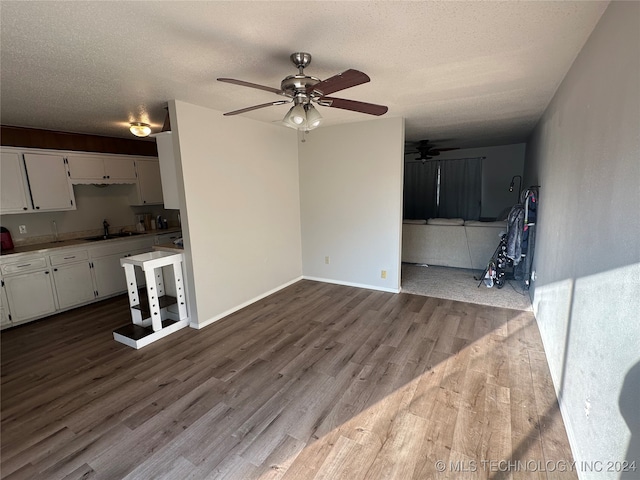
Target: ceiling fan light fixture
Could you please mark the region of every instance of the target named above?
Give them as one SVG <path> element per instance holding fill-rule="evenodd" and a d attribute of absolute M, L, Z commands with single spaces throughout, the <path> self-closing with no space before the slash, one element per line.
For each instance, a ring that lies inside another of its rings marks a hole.
<path fill-rule="evenodd" d="M 303 104 L 298 104 L 292 108 L 291 113 L 291 120 L 295 125 L 300 126 L 306 123 L 306 113 Z"/>
<path fill-rule="evenodd" d="M 305 107 L 306 111 L 306 115 L 307 129 L 310 130 L 317 128 L 321 124 L 323 119 L 317 109 L 313 105 L 309 104 Z"/>
<path fill-rule="evenodd" d="M 149 136 L 151 132 L 151 128 L 149 124 L 138 122 L 132 122 L 130 125 L 130 132 L 134 135 L 138 137 L 145 137 Z"/>
<path fill-rule="evenodd" d="M 302 104 L 297 104 L 291 108 L 285 116 L 283 122 L 289 126 L 298 129 L 305 129 L 306 127 L 307 119 L 305 109 Z"/>

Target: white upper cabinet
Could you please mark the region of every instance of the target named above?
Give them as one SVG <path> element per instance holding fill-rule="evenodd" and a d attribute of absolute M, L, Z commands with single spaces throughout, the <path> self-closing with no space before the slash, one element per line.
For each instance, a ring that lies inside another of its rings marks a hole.
<path fill-rule="evenodd" d="M 24 213 L 32 209 L 27 189 L 24 175 L 21 155 L 16 152 L 4 150 L 1 152 L 0 169 L 0 214 L 19 213 Z"/>
<path fill-rule="evenodd" d="M 114 182 L 131 183 L 136 183 L 136 172 L 134 160 L 130 157 L 126 156 L 114 156 L 112 157 L 105 158 L 105 172 L 109 180 Z"/>
<path fill-rule="evenodd" d="M 168 131 L 159 133 L 154 135 L 156 140 L 159 162 L 161 176 L 162 192 L 164 203 L 164 207 L 168 209 L 180 209 L 178 190 L 178 183 L 175 157 L 174 153 L 172 132 Z"/>
<path fill-rule="evenodd" d="M 133 158 L 129 156 L 119 156 L 91 155 L 87 154 L 83 155 L 69 154 L 67 160 L 70 174 L 71 182 L 75 184 L 87 184 L 132 183 L 136 183 L 136 172 Z"/>
<path fill-rule="evenodd" d="M 35 211 L 51 211 L 72 210 L 76 209 L 74 194 L 67 171 L 66 162 L 63 156 L 51 154 L 30 154 L 24 153 L 24 159 L 33 205 Z"/>
<path fill-rule="evenodd" d="M 150 158 L 136 157 L 135 162 L 138 180 L 136 193 L 131 200 L 131 204 L 136 205 L 163 204 L 163 197 L 159 161 L 155 158 Z"/>

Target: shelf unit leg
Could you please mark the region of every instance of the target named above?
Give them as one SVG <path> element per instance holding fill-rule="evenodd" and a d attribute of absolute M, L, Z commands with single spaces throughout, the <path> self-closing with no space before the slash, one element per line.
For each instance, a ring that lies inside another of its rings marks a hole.
<path fill-rule="evenodd" d="M 129 299 L 132 321 L 135 325 L 142 325 L 143 321 L 140 310 L 132 308 L 139 305 L 139 295 L 135 272 L 135 266 L 130 264 L 125 264 L 124 266 L 127 285 L 127 291 Z"/>
<path fill-rule="evenodd" d="M 156 281 L 156 269 L 145 270 L 146 286 L 147 290 L 152 326 L 152 330 L 157 331 L 162 328 L 162 321 L 158 297 L 159 297 L 158 289 Z M 161 283 L 163 293 L 164 289 L 162 282 Z"/>
<path fill-rule="evenodd" d="M 179 317 L 180 320 L 186 319 L 188 315 L 187 313 L 186 300 L 184 284 L 182 270 L 182 262 L 174 262 L 173 265 L 173 269 L 175 282 L 176 298 L 178 307 Z"/>

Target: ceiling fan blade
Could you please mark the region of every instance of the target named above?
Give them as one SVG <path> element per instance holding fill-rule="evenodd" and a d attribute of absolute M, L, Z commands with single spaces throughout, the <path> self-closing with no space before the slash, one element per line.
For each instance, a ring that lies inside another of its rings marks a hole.
<path fill-rule="evenodd" d="M 225 113 L 222 115 L 227 116 L 236 115 L 258 109 L 276 105 L 281 105 L 287 103 L 291 103 L 292 100 L 279 100 L 277 101 L 271 102 L 263 104 L 252 106 L 230 112 Z"/>
<path fill-rule="evenodd" d="M 451 147 L 449 148 L 436 148 L 434 149 L 438 151 L 441 152 L 456 150 L 460 149 L 460 147 Z"/>
<path fill-rule="evenodd" d="M 320 96 L 324 96 L 342 90 L 365 83 L 369 82 L 370 78 L 362 72 L 353 69 L 349 69 L 344 72 L 333 76 L 307 88 L 306 94 L 315 93 Z"/>
<path fill-rule="evenodd" d="M 388 107 L 386 106 L 368 103 L 344 99 L 328 97 L 323 97 L 319 103 L 321 105 L 348 110 L 354 111 L 367 114 L 379 116 L 384 114 L 388 111 Z"/>
<path fill-rule="evenodd" d="M 280 95 L 287 95 L 282 90 L 245 81 L 228 78 L 218 78 L 217 80 L 222 82 L 259 89 Z"/>

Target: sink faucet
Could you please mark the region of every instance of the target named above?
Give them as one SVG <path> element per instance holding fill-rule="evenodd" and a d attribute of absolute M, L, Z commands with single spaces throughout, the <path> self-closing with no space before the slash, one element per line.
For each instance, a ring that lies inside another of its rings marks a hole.
<path fill-rule="evenodd" d="M 108 229 L 110 225 L 109 224 L 106 219 L 103 221 L 104 235 L 105 237 L 109 235 Z"/>

